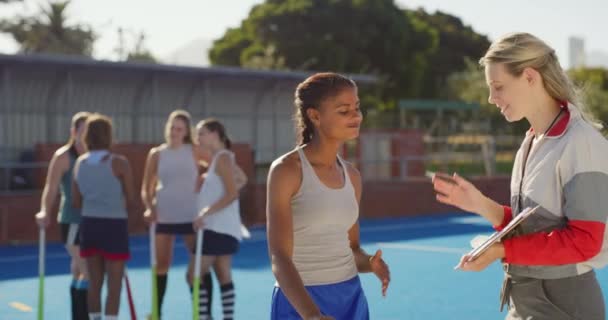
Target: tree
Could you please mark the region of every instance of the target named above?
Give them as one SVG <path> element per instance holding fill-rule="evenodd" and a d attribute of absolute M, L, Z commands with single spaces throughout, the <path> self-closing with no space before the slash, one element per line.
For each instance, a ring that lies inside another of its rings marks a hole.
<path fill-rule="evenodd" d="M 81 24 L 68 26 L 67 23 L 66 9 L 70 2 L 66 1 L 64 2 L 50 2 L 47 7 L 40 7 L 40 12 L 33 16 L 19 16 L 12 19 L 7 19 L 0 22 L 0 31 L 11 34 L 14 39 L 20 46 L 19 52 L 24 53 L 45 53 L 68 54 L 92 56 L 93 46 L 96 36 L 89 26 Z"/>
<path fill-rule="evenodd" d="M 211 63 L 215 65 L 236 66 L 240 66 L 246 64 L 246 60 L 241 63 L 241 56 L 244 50 L 252 46 L 254 41 L 251 32 L 246 31 L 243 23 L 240 28 L 231 28 L 226 31 L 222 38 L 215 40 L 212 47 L 209 52 L 209 58 Z"/>
<path fill-rule="evenodd" d="M 125 33 L 128 31 L 123 28 L 118 28 L 118 40 L 119 42 L 117 47 L 115 50 L 119 57 L 119 59 L 128 62 L 136 62 L 153 63 L 157 63 L 157 60 L 150 51 L 146 48 L 145 43 L 146 36 L 143 31 L 138 33 L 127 32 L 136 39 L 132 49 L 127 49 L 127 45 L 125 43 Z"/>
<path fill-rule="evenodd" d="M 265 48 L 260 46 L 254 46 L 247 49 L 243 54 L 246 56 L 250 56 L 250 58 L 245 61 L 242 66 L 246 68 L 255 69 L 271 69 L 275 70 L 286 69 L 285 62 L 285 58 L 277 55 L 276 48 L 271 45 Z"/>
<path fill-rule="evenodd" d="M 497 110 L 495 106 L 489 104 L 488 100 L 488 90 L 483 73 L 478 65 L 472 61 L 467 60 L 465 64 L 467 68 L 463 71 L 454 73 L 448 77 L 449 98 L 456 99 L 480 104 L 481 108 L 480 112 L 473 114 L 472 121 L 489 121 L 492 129 L 492 133 L 499 134 L 521 134 L 530 127 L 527 121 L 520 121 L 513 125 L 506 123 L 503 117 Z M 579 90 L 584 107 L 588 110 L 595 119 L 604 124 L 604 126 L 608 125 L 608 70 L 600 68 L 596 68 L 588 69 L 583 68 L 579 69 L 571 70 L 567 73 Z M 465 117 L 461 120 L 465 121 Z"/>
<path fill-rule="evenodd" d="M 477 60 L 483 55 L 490 45 L 488 38 L 484 35 L 476 33 L 470 26 L 466 26 L 458 17 L 438 11 L 433 14 L 430 14 L 421 9 L 413 11 L 405 10 L 405 14 L 412 19 L 416 19 L 427 24 L 438 33 L 438 48 L 428 56 L 429 63 L 425 75 L 421 95 L 422 98 L 446 98 L 448 94 L 446 89 L 448 76 L 453 73 L 465 70 L 467 66 L 466 59 Z"/>
<path fill-rule="evenodd" d="M 569 71 L 569 75 L 573 80 L 576 83 L 580 86 L 583 85 L 593 85 L 598 87 L 599 89 L 608 91 L 608 69 L 600 68 L 577 68 Z"/>
<path fill-rule="evenodd" d="M 278 67 L 295 70 L 312 70 L 321 71 L 328 70 L 347 73 L 359 73 L 376 75 L 382 80 L 378 94 L 392 105 L 400 98 L 417 96 L 421 92 L 422 80 L 428 63 L 426 56 L 435 49 L 437 34 L 426 25 L 410 19 L 390 0 L 268 0 L 262 4 L 255 6 L 239 28 L 229 29 L 222 38 L 215 41 L 210 53 L 210 61 L 216 65 Z"/>
<path fill-rule="evenodd" d="M 594 117 L 606 127 L 608 124 L 608 69 L 598 68 L 580 68 L 578 69 L 570 70 L 569 75 L 581 90 L 581 97 L 585 106 L 591 113 Z"/>
<path fill-rule="evenodd" d="M 152 53 L 146 50 L 147 51 L 139 52 L 135 52 L 129 53 L 125 61 L 128 62 L 132 62 L 151 63 L 156 63 L 158 62 L 156 58 L 154 57 Z"/>
<path fill-rule="evenodd" d="M 465 70 L 453 73 L 447 78 L 448 98 L 472 103 L 476 103 L 480 105 L 480 110 L 471 114 L 460 114 L 460 121 L 470 121 L 473 123 L 489 122 L 489 127 L 492 134 L 521 135 L 530 127 L 527 121 L 520 121 L 513 124 L 508 123 L 496 107 L 495 105 L 491 105 L 488 100 L 489 90 L 486 84 L 485 77 L 483 72 L 477 63 L 469 59 L 465 59 Z"/>

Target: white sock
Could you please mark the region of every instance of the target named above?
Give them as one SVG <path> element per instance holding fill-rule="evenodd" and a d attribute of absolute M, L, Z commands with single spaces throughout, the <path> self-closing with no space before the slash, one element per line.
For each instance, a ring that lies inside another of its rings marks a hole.
<path fill-rule="evenodd" d="M 105 318 L 105 320 L 118 320 L 118 316 L 116 315 L 106 315 Z"/>
<path fill-rule="evenodd" d="M 92 320 L 102 320 L 102 316 L 100 312 L 96 312 L 98 313 L 89 313 L 89 319 Z"/>

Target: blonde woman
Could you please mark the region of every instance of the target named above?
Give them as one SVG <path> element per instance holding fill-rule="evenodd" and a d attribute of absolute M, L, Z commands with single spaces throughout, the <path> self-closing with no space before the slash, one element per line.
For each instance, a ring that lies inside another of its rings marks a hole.
<path fill-rule="evenodd" d="M 555 51 L 538 38 L 526 33 L 515 33 L 503 37 L 494 42 L 480 62 L 484 69 L 489 92 L 489 102 L 497 106 L 508 122 L 514 122 L 525 118 L 531 125 L 515 158 L 511 182 L 511 202 L 509 206 L 502 206 L 485 196 L 469 182 L 454 174 L 455 185 L 437 178 L 433 181 L 439 201 L 483 216 L 499 230 L 525 208 L 540 205 L 540 209 L 519 227 L 513 236 L 495 245 L 478 258 L 472 261 L 465 255 L 458 266 L 464 271 L 480 271 L 496 260 L 502 260 L 506 276 L 501 301 L 510 307 L 506 319 L 605 319 L 604 299 L 593 269 L 605 266 L 608 259 L 605 242 L 608 208 L 608 143 L 582 108 L 573 86 L 559 64 Z"/>
<path fill-rule="evenodd" d="M 181 236 L 189 252 L 190 260 L 185 280 L 192 286 L 192 257 L 190 253 L 194 248 L 194 230 L 191 224 L 197 213 L 196 204 L 200 164 L 205 161 L 202 151 L 193 142 L 190 114 L 183 110 L 176 110 L 169 115 L 165 127 L 165 143 L 150 150 L 145 167 L 141 193 L 143 202 L 146 207 L 144 218 L 148 223 L 156 222 L 156 234 L 155 238 L 157 259 L 158 313 L 161 317 L 162 305 L 167 285 L 167 276 L 172 259 L 175 237 Z M 211 275 L 206 273 L 204 282 L 207 291 L 212 292 Z"/>

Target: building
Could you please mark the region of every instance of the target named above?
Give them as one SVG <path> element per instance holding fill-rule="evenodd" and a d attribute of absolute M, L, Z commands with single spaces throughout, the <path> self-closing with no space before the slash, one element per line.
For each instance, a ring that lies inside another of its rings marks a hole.
<path fill-rule="evenodd" d="M 33 148 L 36 143 L 59 143 L 67 140 L 71 116 L 77 111 L 92 111 L 107 114 L 113 118 L 115 125 L 115 137 L 118 142 L 139 143 L 161 143 L 163 139 L 163 128 L 167 117 L 172 110 L 179 108 L 190 112 L 195 122 L 206 117 L 215 117 L 224 122 L 233 141 L 250 145 L 254 151 L 256 164 L 267 163 L 294 146 L 295 138 L 293 127 L 293 93 L 296 85 L 311 74 L 307 72 L 253 70 L 230 67 L 216 67 L 200 68 L 153 64 L 98 61 L 81 57 L 34 55 L 0 55 L 0 163 L 17 161 L 23 153 Z M 370 84 L 376 81 L 375 77 L 355 75 L 353 79 L 361 85 Z"/>
<path fill-rule="evenodd" d="M 585 43 L 583 38 L 577 37 L 569 37 L 569 68 L 577 68 L 585 66 Z"/>

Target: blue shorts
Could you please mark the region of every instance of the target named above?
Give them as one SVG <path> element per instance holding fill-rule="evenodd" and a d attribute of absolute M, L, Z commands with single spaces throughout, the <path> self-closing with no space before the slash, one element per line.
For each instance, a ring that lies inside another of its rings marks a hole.
<path fill-rule="evenodd" d="M 349 280 L 339 283 L 326 285 L 306 286 L 306 289 L 315 303 L 320 309 L 323 315 L 331 316 L 338 320 L 369 320 L 369 311 L 367 301 L 361 286 L 360 280 L 357 276 Z M 271 320 L 297 320 L 302 319 L 297 313 L 288 300 L 280 288 L 275 287 L 272 298 L 271 315 Z"/>

